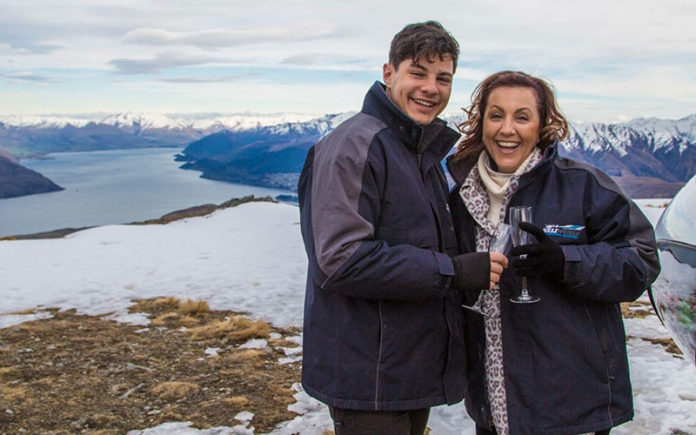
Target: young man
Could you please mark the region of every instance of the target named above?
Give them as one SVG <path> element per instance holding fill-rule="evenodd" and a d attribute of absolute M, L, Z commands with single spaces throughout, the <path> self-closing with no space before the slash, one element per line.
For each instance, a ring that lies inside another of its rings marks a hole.
<path fill-rule="evenodd" d="M 430 21 L 406 26 L 392 41 L 388 64 L 383 67 L 384 84 L 376 82 L 367 93 L 361 112 L 343 123 L 310 150 L 298 184 L 302 233 L 309 261 L 305 304 L 302 384 L 307 393 L 328 404 L 337 435 L 359 434 L 420 435 L 425 431 L 430 406 L 458 402 L 463 398 L 465 361 L 461 327 L 462 290 L 488 288 L 497 281 L 507 260 L 500 254 L 476 253 L 457 256 L 452 222 L 446 206 L 447 184 L 440 162 L 460 136 L 437 117 L 448 103 L 459 50 L 458 44 L 438 22 Z"/>

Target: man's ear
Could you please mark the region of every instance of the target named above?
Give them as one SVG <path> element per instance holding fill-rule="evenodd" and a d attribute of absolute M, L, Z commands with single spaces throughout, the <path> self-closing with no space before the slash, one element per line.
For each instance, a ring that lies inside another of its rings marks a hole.
<path fill-rule="evenodd" d="M 394 66 L 390 63 L 385 63 L 383 66 L 383 80 L 388 89 L 392 86 L 391 85 L 392 78 L 395 72 Z"/>

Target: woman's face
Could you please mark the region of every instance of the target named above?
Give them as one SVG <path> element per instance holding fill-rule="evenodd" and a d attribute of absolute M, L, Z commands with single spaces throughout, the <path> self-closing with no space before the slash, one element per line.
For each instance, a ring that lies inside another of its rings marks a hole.
<path fill-rule="evenodd" d="M 536 94 L 532 88 L 526 87 L 514 87 L 502 86 L 490 91 L 483 119 L 483 144 L 497 166 L 499 172 L 514 173 L 530 154 L 539 141 L 540 125 L 540 116 L 538 112 Z"/>

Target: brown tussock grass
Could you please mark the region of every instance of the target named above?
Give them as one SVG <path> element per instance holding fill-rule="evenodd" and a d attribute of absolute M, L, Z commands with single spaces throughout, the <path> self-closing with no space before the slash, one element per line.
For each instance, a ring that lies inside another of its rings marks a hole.
<path fill-rule="evenodd" d="M 268 341 L 269 345 L 273 347 L 292 348 L 298 347 L 301 346 L 297 343 L 293 341 L 288 340 L 284 338 L 280 338 L 282 339 L 276 339 L 270 340 Z"/>
<path fill-rule="evenodd" d="M 172 296 L 150 299 L 138 299 L 134 300 L 134 305 L 129 308 L 129 312 L 148 312 L 152 321 L 153 326 L 157 326 L 176 327 L 180 326 L 189 327 L 195 326 L 200 324 L 202 319 L 212 312 L 207 301 L 197 301 L 189 299 L 184 301 Z"/>
<path fill-rule="evenodd" d="M 234 316 L 229 319 L 215 322 L 195 328 L 191 328 L 188 332 L 194 340 L 202 340 L 214 338 L 221 339 L 224 341 L 240 341 L 247 340 L 251 338 L 267 338 L 271 331 L 270 325 L 265 321 L 261 319 L 254 321 L 242 316 Z"/>
<path fill-rule="evenodd" d="M 198 318 L 188 315 L 179 319 L 179 324 L 182 326 L 188 327 L 192 327 L 200 324 L 200 320 Z"/>
<path fill-rule="evenodd" d="M 629 335 L 628 334 L 627 339 L 638 339 L 649 342 L 653 344 L 659 345 L 665 348 L 665 351 L 671 354 L 676 355 L 683 355 L 682 351 L 678 347 L 674 341 L 670 338 L 655 338 L 637 337 Z"/>
<path fill-rule="evenodd" d="M 13 402 L 19 400 L 17 399 L 22 399 L 26 396 L 27 392 L 26 388 L 19 386 L 14 387 L 10 386 L 0 385 L 0 397 L 9 402 Z"/>
<path fill-rule="evenodd" d="M 154 307 L 165 307 L 174 308 L 178 307 L 181 301 L 177 298 L 172 296 L 164 297 L 156 298 L 155 300 L 151 301 Z"/>
<path fill-rule="evenodd" d="M 205 301 L 195 301 L 190 299 L 179 303 L 178 308 L 181 311 L 186 314 L 193 314 L 210 313 L 211 311 L 209 304 Z"/>
<path fill-rule="evenodd" d="M 183 398 L 198 391 L 201 388 L 196 384 L 188 382 L 182 382 L 172 381 L 170 382 L 165 382 L 156 386 L 151 389 L 151 393 L 162 399 L 175 400 Z"/>
<path fill-rule="evenodd" d="M 11 315 L 26 315 L 35 314 L 36 312 L 36 310 L 32 308 L 24 310 L 8 313 Z"/>
<path fill-rule="evenodd" d="M 12 374 L 14 371 L 15 370 L 11 367 L 0 367 L 0 376 L 3 376 Z"/>
<path fill-rule="evenodd" d="M 246 405 L 249 404 L 250 400 L 245 396 L 233 396 L 235 397 L 223 398 L 222 401 L 225 405 L 228 405 L 234 407 L 241 407 Z"/>
<path fill-rule="evenodd" d="M 172 326 L 172 324 L 178 324 L 181 317 L 179 313 L 175 312 L 169 312 L 158 316 L 153 319 L 151 323 L 155 326 Z"/>
<path fill-rule="evenodd" d="M 620 304 L 622 316 L 624 318 L 645 318 L 649 316 L 654 314 L 651 304 L 649 302 L 641 301 L 634 301 L 627 303 L 622 303 Z"/>

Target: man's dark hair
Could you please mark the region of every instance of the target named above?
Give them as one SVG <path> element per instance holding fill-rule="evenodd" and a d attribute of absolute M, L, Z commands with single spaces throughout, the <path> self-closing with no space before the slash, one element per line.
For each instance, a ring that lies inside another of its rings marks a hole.
<path fill-rule="evenodd" d="M 397 70 L 400 63 L 407 59 L 412 59 L 416 61 L 423 59 L 431 61 L 437 56 L 441 61 L 448 55 L 452 58 L 454 67 L 452 72 L 456 71 L 458 55 L 459 55 L 459 45 L 449 32 L 437 21 L 430 20 L 426 22 L 410 24 L 406 26 L 398 33 L 394 37 L 392 41 L 389 56 L 389 62 Z"/>

